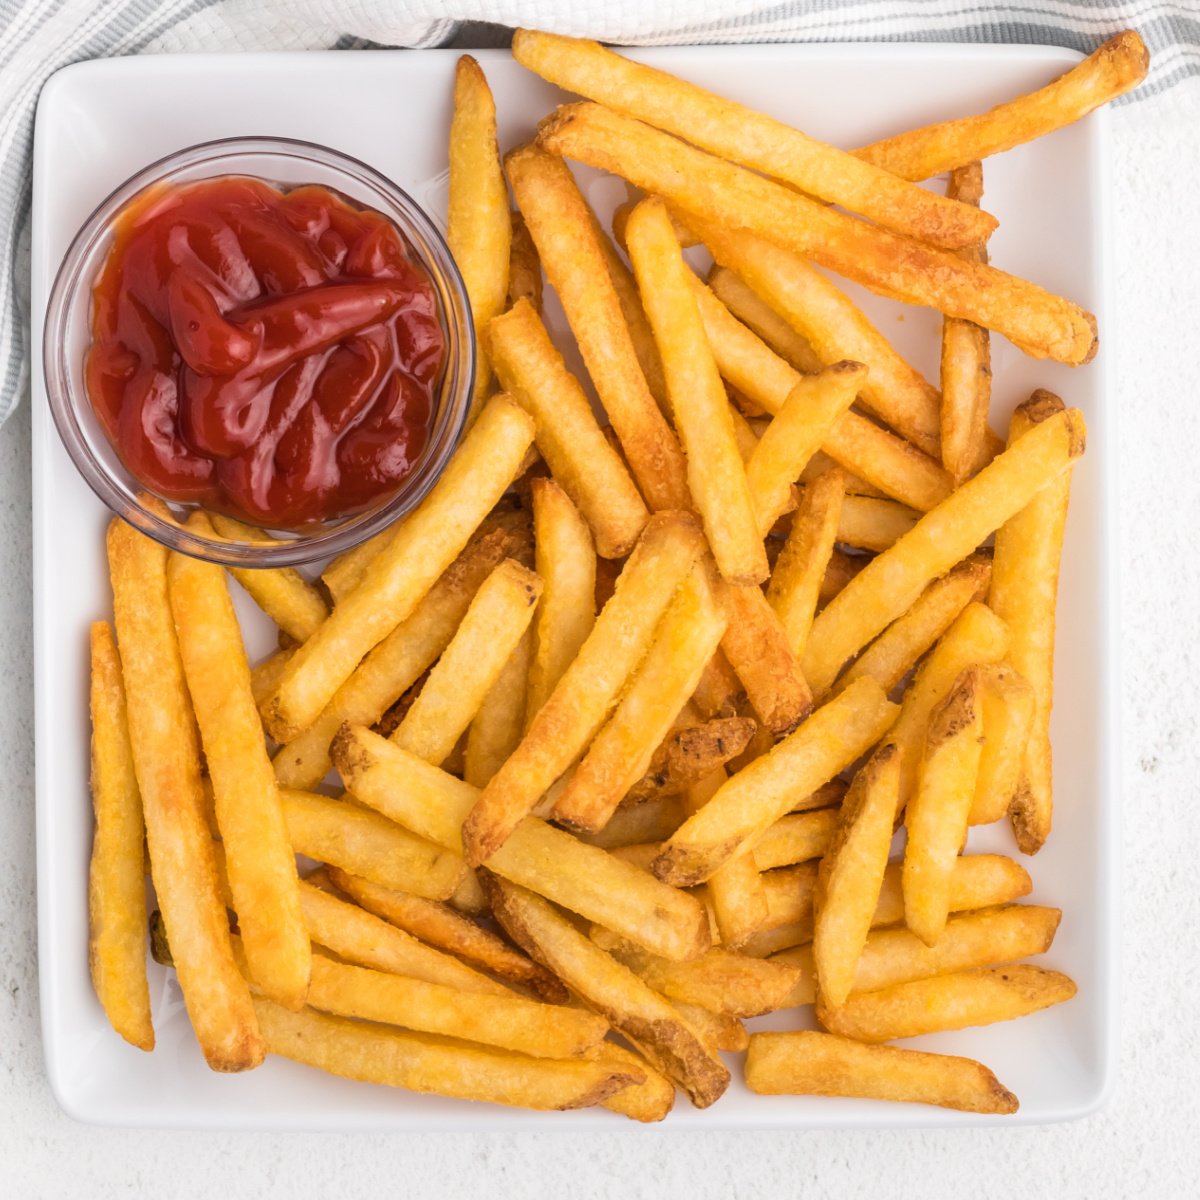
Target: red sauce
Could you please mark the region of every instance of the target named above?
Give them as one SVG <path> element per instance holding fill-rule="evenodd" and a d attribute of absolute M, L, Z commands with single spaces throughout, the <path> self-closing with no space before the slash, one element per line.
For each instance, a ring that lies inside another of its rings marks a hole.
<path fill-rule="evenodd" d="M 92 341 L 85 366 L 88 395 L 111 441 L 132 475 L 163 498 L 188 501 L 272 527 L 293 528 L 365 508 L 405 480 L 426 443 L 446 347 L 433 286 L 425 271 L 409 258 L 401 235 L 382 214 L 355 208 L 327 189 L 308 185 L 283 193 L 259 179 L 226 177 L 155 191 L 123 214 L 93 292 Z"/>

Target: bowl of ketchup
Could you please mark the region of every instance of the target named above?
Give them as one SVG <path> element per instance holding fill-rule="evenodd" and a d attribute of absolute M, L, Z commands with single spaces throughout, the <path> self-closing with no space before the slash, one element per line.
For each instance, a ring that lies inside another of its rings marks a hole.
<path fill-rule="evenodd" d="M 89 484 L 115 513 L 172 548 L 228 565 L 271 567 L 306 563 L 348 550 L 403 515 L 427 494 L 453 451 L 469 411 L 476 348 L 465 287 L 444 240 L 429 216 L 401 189 L 370 166 L 325 147 L 279 138 L 239 138 L 192 146 L 150 165 L 107 197 L 78 232 L 56 277 L 46 315 L 45 372 L 52 412 L 65 448 Z M 180 525 L 195 508 L 227 516 L 254 528 L 246 540 L 204 537 Z"/>

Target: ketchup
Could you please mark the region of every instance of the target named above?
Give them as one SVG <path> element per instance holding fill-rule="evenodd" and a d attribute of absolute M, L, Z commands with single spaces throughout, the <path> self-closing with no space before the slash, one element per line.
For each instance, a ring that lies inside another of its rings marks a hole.
<path fill-rule="evenodd" d="M 321 186 L 304 186 L 285 192 L 255 178 L 225 177 L 153 191 L 119 216 L 112 247 L 93 289 L 92 340 L 85 363 L 89 399 L 124 464 L 139 481 L 166 499 L 189 501 L 266 526 L 296 528 L 366 507 L 403 483 L 426 443 L 446 348 L 433 285 L 422 268 L 409 259 L 401 234 L 381 213 L 356 208 Z"/>

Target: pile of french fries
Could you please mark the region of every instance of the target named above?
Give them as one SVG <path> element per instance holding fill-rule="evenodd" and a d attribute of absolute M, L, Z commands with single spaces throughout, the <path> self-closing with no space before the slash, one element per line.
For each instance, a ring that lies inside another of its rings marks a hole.
<path fill-rule="evenodd" d="M 1071 122 L 1139 82 L 1147 55 L 1136 33 L 1121 34 L 1047 88 L 994 109 L 847 152 L 588 42 L 522 30 L 512 52 L 530 70 L 586 98 L 550 114 L 532 141 L 500 159 L 492 94 L 474 59 L 459 60 L 450 143 L 449 240 L 469 291 L 482 352 L 470 428 L 429 497 L 397 525 L 327 565 L 318 582 L 282 569 L 230 572 L 280 629 L 280 650 L 250 670 L 223 568 L 174 554 L 117 520 L 107 531 L 114 620 L 91 629 L 95 843 L 90 878 L 92 979 L 113 1027 L 134 1046 L 153 1048 L 146 954 L 174 966 L 202 1053 L 215 1071 L 245 1071 L 273 1053 L 354 1080 L 542 1110 L 598 1105 L 643 1122 L 663 1119 L 680 1087 L 701 1108 L 719 1099 L 731 1080 L 722 1052 L 747 1050 L 744 1079 L 753 1092 L 871 1097 L 1011 1114 L 1018 1100 L 979 1062 L 887 1045 L 897 1039 L 1021 1017 L 1073 996 L 1069 977 L 1023 961 L 1052 947 L 1060 910 L 1022 903 L 1032 880 L 1013 857 L 962 853 L 970 827 L 1010 819 L 1019 851 L 1033 855 L 1049 835 L 1055 595 L 1072 468 L 1085 449 L 1083 416 L 1043 390 L 1015 410 L 1004 438 L 989 429 L 989 330 L 1038 357 L 1084 364 L 1096 350 L 1095 321 L 1081 308 L 988 264 L 981 160 Z M 812 264 L 944 315 L 940 389 L 913 370 L 829 276 Z M 565 159 L 611 170 L 637 189 L 606 234 L 584 200 Z M 601 406 L 598 415 L 541 320 L 542 274 L 557 293 Z M 218 515 L 193 513 L 188 526 L 208 536 L 262 536 Z M 746 1032 L 744 1019 L 795 1009 L 795 1032 Z M 701 279 L 682 251 L 703 244 L 715 266 Z M 948 171 L 945 193 L 915 185 Z M 146 850 L 156 906 L 146 911 Z"/>

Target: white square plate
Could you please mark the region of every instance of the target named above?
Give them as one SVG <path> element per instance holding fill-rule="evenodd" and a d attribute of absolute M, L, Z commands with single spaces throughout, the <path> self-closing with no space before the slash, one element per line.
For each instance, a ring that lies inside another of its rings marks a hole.
<path fill-rule="evenodd" d="M 191 1033 L 173 975 L 150 966 L 158 1049 L 148 1056 L 127 1046 L 108 1027 L 88 980 L 86 879 L 92 827 L 88 791 L 87 626 L 111 611 L 101 535 L 109 514 L 76 474 L 51 424 L 40 367 L 41 324 L 50 283 L 73 234 L 96 204 L 127 177 L 157 157 L 196 142 L 233 135 L 280 135 L 320 142 L 357 156 L 395 179 L 433 212 L 443 211 L 454 51 L 122 58 L 68 67 L 45 86 L 37 116 L 33 224 L 33 418 L 38 876 L 43 1030 L 50 1081 L 62 1107 L 77 1119 L 107 1124 L 211 1128 L 434 1129 L 618 1129 L 629 1124 L 602 1110 L 543 1115 L 402 1093 L 332 1078 L 278 1059 L 245 1076 L 226 1077 L 207 1071 Z M 919 1107 L 852 1100 L 750 1096 L 738 1080 L 713 1110 L 701 1113 L 681 1099 L 667 1123 L 671 1128 L 804 1128 L 1037 1123 L 1080 1116 L 1101 1104 L 1112 1074 L 1115 1042 L 1116 836 L 1113 605 L 1111 575 L 1112 440 L 1104 343 L 1113 336 L 1105 301 L 1106 124 L 1102 113 L 987 165 L 985 205 L 1002 220 L 991 246 L 994 262 L 1083 304 L 1098 314 L 1103 345 L 1097 362 L 1078 370 L 1031 361 L 995 338 L 995 419 L 1003 429 L 1010 410 L 1036 386 L 1050 387 L 1084 410 L 1092 432 L 1087 456 L 1077 468 L 1062 578 L 1054 734 L 1057 797 L 1054 836 L 1030 866 L 1036 884 L 1032 900 L 1062 907 L 1064 920 L 1046 964 L 1068 971 L 1080 984 L 1077 999 L 1020 1021 L 920 1039 L 918 1044 L 988 1062 L 1022 1101 L 1017 1118 L 985 1118 Z M 773 45 L 653 49 L 633 55 L 758 107 L 835 144 L 850 146 L 949 115 L 976 111 L 1056 77 L 1077 59 L 1067 51 L 1037 47 Z M 497 50 L 478 54 L 495 91 L 504 148 L 519 143 L 562 96 Z M 936 379 L 939 318 L 928 310 L 904 309 L 850 289 L 927 378 Z M 587 173 L 583 183 L 604 219 L 625 193 L 621 182 Z M 1015 853 L 1006 828 L 973 832 L 970 849 Z M 755 1024 L 784 1029 L 804 1017 L 793 1011 Z"/>

